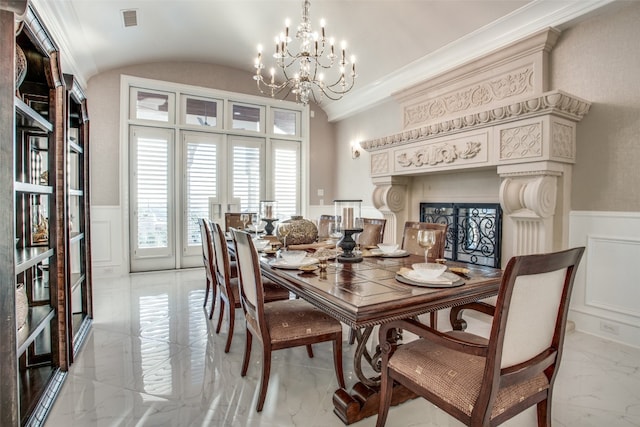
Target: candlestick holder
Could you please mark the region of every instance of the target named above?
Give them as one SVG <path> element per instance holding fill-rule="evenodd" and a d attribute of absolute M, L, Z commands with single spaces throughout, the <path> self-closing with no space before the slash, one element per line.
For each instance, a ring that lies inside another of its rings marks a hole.
<path fill-rule="evenodd" d="M 273 235 L 274 227 L 273 223 L 278 221 L 276 212 L 277 206 L 277 202 L 273 200 L 260 200 L 260 210 L 261 218 L 266 224 L 264 228 L 266 235 Z"/>
<path fill-rule="evenodd" d="M 363 261 L 363 257 L 360 255 L 353 252 L 353 250 L 356 246 L 356 243 L 352 236 L 355 234 L 360 233 L 364 230 L 360 228 L 353 228 L 349 229 L 344 229 L 343 231 L 344 235 L 341 240 L 337 244 L 337 246 L 343 249 L 342 254 L 338 255 L 337 258 L 338 262 L 347 263 L 357 263 Z"/>
<path fill-rule="evenodd" d="M 338 262 L 347 263 L 355 263 L 363 261 L 362 255 L 352 252 L 357 245 L 353 237 L 354 234 L 362 233 L 363 229 L 356 226 L 357 218 L 361 218 L 361 206 L 362 200 L 334 200 L 334 207 L 336 222 L 340 223 L 342 231 L 342 238 L 336 245 L 342 249 L 343 253 L 337 256 Z"/>
<path fill-rule="evenodd" d="M 274 232 L 275 227 L 273 223 L 278 221 L 278 219 L 276 218 L 262 218 L 262 219 L 266 224 L 264 228 L 266 235 L 270 235 L 269 236 L 273 235 L 273 230 Z"/>

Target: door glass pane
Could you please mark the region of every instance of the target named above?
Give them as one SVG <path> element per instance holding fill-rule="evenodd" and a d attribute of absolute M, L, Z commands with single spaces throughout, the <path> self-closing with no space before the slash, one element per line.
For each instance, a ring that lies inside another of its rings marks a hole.
<path fill-rule="evenodd" d="M 263 115 L 263 107 L 261 107 L 246 105 L 234 104 L 232 107 L 232 116 L 233 114 L 232 128 L 235 129 L 255 131 L 261 131 L 261 119 Z"/>
<path fill-rule="evenodd" d="M 233 198 L 240 200 L 240 207 L 241 211 L 258 212 L 259 208 L 260 195 L 261 175 L 260 167 L 261 161 L 260 157 L 261 151 L 260 147 L 241 145 L 234 145 L 232 155 L 232 178 Z"/>
<path fill-rule="evenodd" d="M 137 238 L 138 248 L 159 248 L 168 246 L 168 190 L 169 186 L 168 177 L 169 160 L 168 145 L 166 140 L 140 137 L 138 141 L 137 152 L 137 191 L 138 231 Z"/>
<path fill-rule="evenodd" d="M 297 126 L 298 122 L 299 112 L 294 111 L 290 110 L 285 110 L 273 109 L 274 115 L 273 132 L 274 134 L 289 135 L 297 135 Z"/>
<path fill-rule="evenodd" d="M 201 239 L 200 230 L 198 222 L 198 218 L 208 218 L 209 214 L 209 197 L 218 197 L 217 190 L 218 186 L 217 179 L 217 164 L 218 160 L 217 145 L 204 143 L 191 142 L 187 144 L 186 162 L 185 169 L 186 173 L 187 221 L 187 233 L 186 240 L 188 245 L 201 245 Z"/>
<path fill-rule="evenodd" d="M 286 218 L 299 213 L 298 204 L 298 197 L 299 187 L 298 183 L 299 177 L 299 165 L 297 143 L 274 143 L 273 156 L 274 171 L 273 172 L 273 189 L 274 199 L 278 201 L 278 215 Z"/>
<path fill-rule="evenodd" d="M 139 89 L 136 93 L 135 116 L 136 119 L 154 120 L 154 121 L 169 122 L 169 94 L 156 93 L 152 92 L 147 92 Z"/>
<path fill-rule="evenodd" d="M 185 123 L 191 125 L 195 125 L 217 127 L 218 107 L 218 102 L 192 98 L 186 98 L 186 110 Z"/>

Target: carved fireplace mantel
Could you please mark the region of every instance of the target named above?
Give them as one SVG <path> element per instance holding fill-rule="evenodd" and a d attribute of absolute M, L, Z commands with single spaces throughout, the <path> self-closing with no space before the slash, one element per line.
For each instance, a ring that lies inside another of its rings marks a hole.
<path fill-rule="evenodd" d="M 403 104 L 404 130 L 396 134 L 361 142 L 361 146 L 370 153 L 371 176 L 375 186 L 373 202 L 391 224 L 392 239 L 398 239 L 405 221 L 410 218 L 407 203 L 408 189 L 413 176 L 434 173 L 494 168 L 501 178 L 499 197 L 505 216 L 503 250 L 506 259 L 514 255 L 555 250 L 566 245 L 566 229 L 563 225 L 568 217 L 571 186 L 571 168 L 576 156 L 576 125 L 589 110 L 591 103 L 559 90 L 547 91 L 548 54 L 560 34 L 556 30 L 548 29 L 433 79 L 403 91 L 397 98 Z"/>

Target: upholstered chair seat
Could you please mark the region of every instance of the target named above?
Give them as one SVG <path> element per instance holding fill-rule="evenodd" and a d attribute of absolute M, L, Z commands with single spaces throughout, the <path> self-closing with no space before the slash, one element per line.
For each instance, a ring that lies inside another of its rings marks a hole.
<path fill-rule="evenodd" d="M 479 427 L 498 426 L 531 406 L 536 406 L 538 427 L 551 426 L 552 391 L 561 358 L 571 293 L 576 271 L 585 248 L 581 247 L 553 253 L 517 256 L 510 259 L 504 271 L 493 315 L 491 331 L 488 339 L 461 331 L 441 332 L 413 319 L 393 321 L 381 326 L 379 333 L 382 351 L 380 400 L 377 427 L 385 426 L 394 385 L 402 386 L 429 401 L 467 426 Z M 398 330 L 408 331 L 418 336 L 418 340 L 402 344 L 398 342 Z M 486 315 L 489 311 L 481 305 L 469 305 L 467 309 L 480 308 Z"/>

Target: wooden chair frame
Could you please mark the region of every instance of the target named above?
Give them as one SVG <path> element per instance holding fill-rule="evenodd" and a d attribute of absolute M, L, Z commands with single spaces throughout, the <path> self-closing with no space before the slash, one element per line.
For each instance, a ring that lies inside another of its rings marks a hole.
<path fill-rule="evenodd" d="M 578 265 L 584 251 L 582 247 L 555 253 L 514 257 L 510 260 L 505 270 L 499 292 L 490 335 L 487 343 L 473 335 L 460 332 L 453 334 L 445 334 L 413 320 L 395 321 L 381 326 L 379 333 L 380 341 L 383 349 L 381 394 L 377 427 L 384 426 L 388 413 L 394 380 L 418 395 L 425 398 L 460 421 L 470 426 L 493 426 L 501 424 L 529 407 L 537 405 L 538 427 L 551 426 L 551 406 L 553 386 L 561 359 L 571 292 Z M 429 385 L 422 387 L 403 375 L 389 368 L 389 361 L 398 347 L 396 329 L 406 330 L 449 349 L 485 358 L 484 372 L 477 398 L 469 416 L 452 404 L 429 391 Z M 565 270 L 562 289 L 551 341 L 548 347 L 529 360 L 506 367 L 501 366 L 510 305 L 518 277 Z M 540 389 L 492 418 L 492 411 L 499 389 L 527 382 L 543 373 L 548 382 L 548 387 Z"/>
<path fill-rule="evenodd" d="M 265 313 L 265 300 L 262 283 L 262 276 L 257 252 L 249 234 L 241 231 L 233 230 L 233 234 L 236 247 L 240 285 L 240 293 L 242 305 L 246 321 L 246 343 L 241 375 L 246 376 L 250 358 L 253 336 L 261 342 L 263 351 L 262 372 L 259 395 L 256 409 L 260 413 L 264 404 L 270 373 L 272 351 L 301 346 L 306 346 L 309 357 L 313 357 L 311 344 L 329 341 L 333 342 L 334 367 L 340 388 L 345 386 L 342 362 L 342 328 L 339 321 L 331 318 L 331 323 L 335 323 L 332 332 L 326 332 L 321 328 L 312 335 L 294 336 L 289 339 L 274 341 L 271 336 Z M 286 302 L 282 301 L 268 304 L 292 304 L 306 311 L 319 311 L 302 299 L 293 299 Z M 251 301 L 255 299 L 255 304 Z"/>

